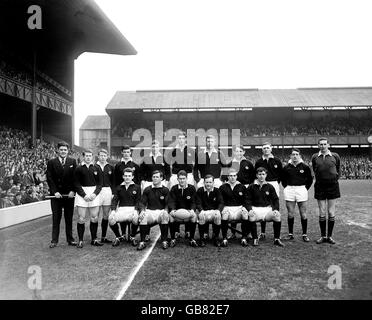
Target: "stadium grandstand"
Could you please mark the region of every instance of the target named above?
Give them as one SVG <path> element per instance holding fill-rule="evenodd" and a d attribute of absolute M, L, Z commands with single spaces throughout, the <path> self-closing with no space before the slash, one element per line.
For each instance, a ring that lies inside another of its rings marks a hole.
<path fill-rule="evenodd" d="M 85 149 L 89 149 L 96 153 L 101 148 L 108 149 L 110 144 L 110 118 L 106 115 L 88 115 L 79 129 L 79 146 Z"/>
<path fill-rule="evenodd" d="M 61 0 L 16 0 L 2 0 L 0 4 L 0 12 L 3 13 L 0 23 L 1 44 L 0 49 L 0 104 L 2 112 L 0 119 L 0 190 L 1 198 L 0 207 L 7 207 L 19 203 L 31 202 L 42 199 L 47 194 L 45 179 L 46 162 L 55 155 L 55 144 L 59 141 L 67 141 L 73 148 L 73 157 L 79 157 L 80 146 L 74 146 L 74 61 L 84 52 L 92 52 L 123 55 L 132 55 L 137 53 L 133 47 L 103 12 L 94 1 L 88 0 L 65 1 Z M 28 22 L 34 14 L 40 14 L 40 25 L 34 28 Z M 20 200 L 15 201 L 16 194 L 21 194 Z M 31 195 L 26 201 L 26 195 Z"/>

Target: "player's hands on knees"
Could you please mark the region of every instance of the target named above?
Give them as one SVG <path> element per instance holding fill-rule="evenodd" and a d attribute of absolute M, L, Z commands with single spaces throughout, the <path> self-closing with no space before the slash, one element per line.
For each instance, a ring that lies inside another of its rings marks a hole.
<path fill-rule="evenodd" d="M 255 212 L 251 209 L 248 213 L 248 216 L 252 218 L 255 216 Z"/>
<path fill-rule="evenodd" d="M 229 214 L 229 210 L 226 208 L 225 207 L 222 211 L 223 216 L 224 215 Z"/>
<path fill-rule="evenodd" d="M 88 202 L 91 201 L 90 196 L 86 195 L 84 196 L 84 200 Z"/>
<path fill-rule="evenodd" d="M 170 217 L 171 215 L 174 219 L 176 211 L 177 210 L 172 210 L 170 213 Z"/>
<path fill-rule="evenodd" d="M 274 210 L 273 212 L 274 216 L 279 217 L 280 216 L 280 212 L 278 210 Z"/>
<path fill-rule="evenodd" d="M 140 223 L 143 219 L 145 215 L 145 211 L 144 210 L 140 212 L 138 218 L 138 219 Z"/>
<path fill-rule="evenodd" d="M 248 212 L 246 208 L 244 207 L 243 206 L 242 211 L 244 214 L 248 214 Z"/>
<path fill-rule="evenodd" d="M 91 201 L 92 201 L 98 196 L 94 193 L 89 196 Z"/>
<path fill-rule="evenodd" d="M 75 192 L 71 191 L 70 191 L 68 195 L 68 198 L 74 198 L 75 194 Z"/>
<path fill-rule="evenodd" d="M 62 196 L 59 192 L 56 192 L 54 195 L 55 197 L 59 199 L 63 197 Z"/>

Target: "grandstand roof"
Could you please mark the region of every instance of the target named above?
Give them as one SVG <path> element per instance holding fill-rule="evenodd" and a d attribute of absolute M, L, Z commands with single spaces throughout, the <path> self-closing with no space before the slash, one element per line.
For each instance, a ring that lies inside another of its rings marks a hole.
<path fill-rule="evenodd" d="M 37 51 L 37 67 L 44 72 L 63 84 L 65 79 L 61 79 L 65 74 L 65 61 L 77 58 L 82 52 L 93 52 L 126 55 L 137 54 L 135 49 L 108 18 L 93 0 L 75 0 L 71 1 L 61 0 L 0 0 L 0 36 L 2 44 L 6 48 L 11 49 L 13 53 L 28 61 L 32 61 L 33 49 Z M 32 14 L 27 13 L 30 5 L 39 5 L 42 13 L 42 30 L 30 30 L 27 23 Z"/>
<path fill-rule="evenodd" d="M 83 123 L 80 127 L 80 130 L 105 130 L 110 129 L 110 118 L 106 115 L 90 115 L 88 116 L 87 116 Z"/>
<path fill-rule="evenodd" d="M 372 106 L 372 87 L 363 87 L 359 88 L 310 88 L 288 89 L 246 89 L 224 90 L 175 90 L 153 91 L 117 91 L 105 110 L 128 109 L 190 109 L 195 108 L 199 109 L 216 108 L 220 109 L 225 108 L 246 108 L 269 107 L 341 107 Z"/>

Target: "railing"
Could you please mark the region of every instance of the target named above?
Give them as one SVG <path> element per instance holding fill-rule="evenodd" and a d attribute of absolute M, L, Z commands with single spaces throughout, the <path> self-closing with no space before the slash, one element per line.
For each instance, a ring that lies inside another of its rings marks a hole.
<path fill-rule="evenodd" d="M 0 92 L 10 95 L 29 102 L 32 102 L 32 92 L 33 88 L 30 86 L 8 77 L 0 73 Z M 71 116 L 73 109 L 73 103 L 61 97 L 57 97 L 53 95 L 43 91 L 36 89 L 36 101 L 37 105 L 63 113 Z"/>

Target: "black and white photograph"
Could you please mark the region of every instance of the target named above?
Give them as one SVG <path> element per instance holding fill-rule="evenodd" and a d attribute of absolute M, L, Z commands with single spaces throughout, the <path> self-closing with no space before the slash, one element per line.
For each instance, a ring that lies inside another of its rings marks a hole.
<path fill-rule="evenodd" d="M 118 300 L 138 318 L 149 316 L 173 318 L 238 318 L 233 302 L 249 307 L 249 302 L 281 300 L 372 300 L 372 47 L 370 39 L 372 2 L 364 1 L 187 0 L 0 0 L 0 300 Z"/>

